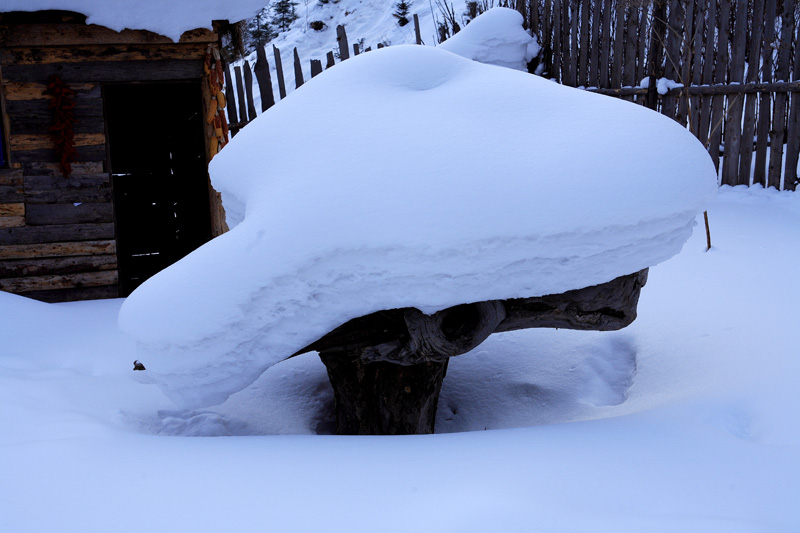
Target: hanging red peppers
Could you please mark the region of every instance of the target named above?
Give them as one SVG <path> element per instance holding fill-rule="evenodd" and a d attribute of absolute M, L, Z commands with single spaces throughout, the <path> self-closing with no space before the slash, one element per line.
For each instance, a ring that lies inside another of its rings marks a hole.
<path fill-rule="evenodd" d="M 72 171 L 71 163 L 77 161 L 77 153 L 74 143 L 74 125 L 76 121 L 74 114 L 75 103 L 74 99 L 75 93 L 59 76 L 55 75 L 50 78 L 45 94 L 52 97 L 48 107 L 53 111 L 53 124 L 48 131 L 52 132 L 56 155 L 59 161 L 59 167 L 64 177 L 69 177 Z"/>

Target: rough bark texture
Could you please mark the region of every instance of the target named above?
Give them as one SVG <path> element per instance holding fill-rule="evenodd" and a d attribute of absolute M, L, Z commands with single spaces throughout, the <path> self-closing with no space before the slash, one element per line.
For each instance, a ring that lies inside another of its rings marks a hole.
<path fill-rule="evenodd" d="M 319 351 L 334 390 L 337 430 L 341 434 L 410 434 L 433 433 L 438 398 L 449 358 L 470 351 L 484 341 L 491 333 L 536 327 L 549 327 L 588 330 L 618 330 L 628 325 L 635 319 L 640 289 L 647 281 L 647 269 L 640 272 L 621 277 L 606 283 L 554 295 L 519 299 L 497 300 L 458 305 L 427 316 L 416 308 L 392 309 L 353 319 L 298 352 Z"/>

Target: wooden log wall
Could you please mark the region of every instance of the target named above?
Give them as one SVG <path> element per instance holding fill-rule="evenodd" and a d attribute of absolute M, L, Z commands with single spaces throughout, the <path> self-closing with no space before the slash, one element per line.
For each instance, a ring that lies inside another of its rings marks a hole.
<path fill-rule="evenodd" d="M 541 56 L 545 76 L 567 84 L 649 105 L 686 126 L 704 143 L 719 169 L 720 183 L 731 185 L 760 184 L 786 190 L 795 190 L 800 145 L 800 61 L 797 57 L 799 0 L 593 0 L 530 0 L 526 2 L 529 27 L 535 31 L 543 48 Z M 654 85 L 662 77 L 682 85 L 660 94 Z"/>
<path fill-rule="evenodd" d="M 32 13 L 0 13 L 0 76 L 2 80 L 2 98 L 10 166 L 0 170 L 0 289 L 51 302 L 119 296 L 113 202 L 107 154 L 102 88 L 103 83 L 202 79 L 203 73 L 202 60 L 209 44 L 218 42 L 216 33 L 206 30 L 186 32 L 179 43 L 150 32 L 125 30 L 118 32 L 99 26 L 85 24 L 85 17 L 74 13 L 53 11 Z M 48 79 L 56 73 L 75 91 L 75 144 L 78 156 L 70 178 L 65 178 L 60 172 L 49 128 L 52 123 L 52 112 L 48 107 L 49 97 L 44 93 Z M 151 117 L 156 128 L 158 117 Z"/>

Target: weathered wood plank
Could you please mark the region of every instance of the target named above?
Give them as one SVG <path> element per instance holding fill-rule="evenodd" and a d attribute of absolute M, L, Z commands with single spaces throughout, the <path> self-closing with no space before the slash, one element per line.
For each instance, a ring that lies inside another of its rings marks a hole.
<path fill-rule="evenodd" d="M 753 184 L 759 184 L 766 186 L 768 148 L 772 103 L 770 95 L 764 94 L 758 102 L 758 115 L 756 153 L 753 174 Z M 773 81 L 773 49 L 771 45 L 775 39 L 775 27 L 768 21 L 774 21 L 777 14 L 777 5 L 776 0 L 766 0 L 764 20 L 765 20 L 762 54 L 761 79 L 765 82 Z"/>
<path fill-rule="evenodd" d="M 641 10 L 639 30 L 638 31 L 637 70 L 636 85 L 648 75 L 648 65 L 649 63 L 647 55 L 648 32 L 651 21 L 650 13 L 653 6 L 649 3 L 644 3 L 643 7 L 637 8 Z"/>
<path fill-rule="evenodd" d="M 34 244 L 8 245 L 0 246 L 0 259 L 5 260 L 28 259 L 41 259 L 55 257 L 104 255 L 116 255 L 116 242 L 110 239 L 103 240 L 68 242 L 61 242 Z"/>
<path fill-rule="evenodd" d="M 716 0 L 706 0 L 706 13 L 707 15 L 705 23 L 706 30 L 705 47 L 705 53 L 703 61 L 703 67 L 701 75 L 702 84 L 707 86 L 713 84 L 714 66 L 715 32 L 717 21 Z M 700 106 L 699 127 L 696 135 L 701 142 L 706 145 L 709 134 L 711 119 L 711 113 L 712 99 L 708 97 L 700 98 Z"/>
<path fill-rule="evenodd" d="M 601 44 L 602 48 L 601 52 L 599 86 L 606 88 L 610 87 L 610 79 L 611 37 L 612 13 L 613 9 L 612 0 L 603 0 L 602 5 L 602 15 Z"/>
<path fill-rule="evenodd" d="M 14 161 L 21 164 L 36 162 L 51 163 L 58 162 L 59 158 L 52 148 L 36 150 L 17 150 L 13 152 Z M 78 161 L 105 161 L 106 157 L 106 149 L 105 145 L 95 145 L 93 146 L 79 146 L 75 149 L 78 153 Z"/>
<path fill-rule="evenodd" d="M 255 65 L 255 75 L 258 83 L 261 99 L 262 113 L 275 104 L 271 78 L 268 61 L 266 56 L 266 52 L 263 46 L 257 46 L 257 61 Z"/>
<path fill-rule="evenodd" d="M 625 15 L 625 4 L 620 2 L 616 8 L 616 23 L 614 31 L 613 56 L 610 87 L 622 87 L 622 73 L 624 54 L 624 45 Z"/>
<path fill-rule="evenodd" d="M 273 46 L 273 50 L 275 62 L 277 79 L 278 83 L 279 93 L 280 99 L 284 99 L 287 95 L 280 51 L 274 44 Z"/>
<path fill-rule="evenodd" d="M 49 176 L 58 176 L 62 178 L 61 171 L 58 163 L 50 162 L 34 161 L 22 164 L 22 170 L 26 175 Z M 72 164 L 73 172 L 74 175 L 90 175 L 99 174 L 104 172 L 104 161 L 87 161 L 85 162 L 76 162 Z"/>
<path fill-rule="evenodd" d="M 239 103 L 239 121 L 242 125 L 247 123 L 249 121 L 247 113 L 247 104 L 244 89 L 242 74 L 240 66 L 234 66 L 234 75 L 236 83 L 236 89 L 237 99 Z"/>
<path fill-rule="evenodd" d="M 113 205 L 109 203 L 87 203 L 51 204 L 28 204 L 25 213 L 27 224 L 32 226 L 43 225 L 77 224 L 113 222 Z"/>
<path fill-rule="evenodd" d="M 579 2 L 580 6 L 580 50 L 579 54 L 577 84 L 580 86 L 586 86 L 588 82 L 589 42 L 590 44 L 590 2 Z M 534 6 L 531 11 L 532 13 L 538 11 Z"/>
<path fill-rule="evenodd" d="M 103 224 L 61 224 L 53 226 L 29 226 L 10 228 L 3 228 L 0 232 L 0 245 L 17 244 L 30 244 L 46 242 L 57 242 L 88 241 L 114 238 L 114 223 L 105 223 Z"/>
<path fill-rule="evenodd" d="M 295 47 L 293 52 L 294 64 L 295 83 L 296 89 L 303 85 L 304 82 L 302 68 L 297 48 Z"/>
<path fill-rule="evenodd" d="M 200 79 L 204 74 L 202 60 L 183 60 L 104 62 L 95 61 L 82 63 L 63 63 L 56 66 L 52 65 L 4 65 L 3 70 L 4 79 L 17 82 L 40 82 L 57 73 L 67 84 L 91 82 L 163 81 L 193 79 Z"/>
<path fill-rule="evenodd" d="M 116 45 L 104 45 L 57 47 L 24 47 L 0 48 L 0 63 L 7 65 L 13 64 L 22 65 L 76 63 L 80 62 L 97 61 L 101 62 L 116 61 L 165 60 L 185 59 L 198 60 L 204 57 L 207 47 L 207 43 L 193 43 L 189 44 L 179 44 L 131 45 L 124 46 Z"/>
<path fill-rule="evenodd" d="M 621 85 L 631 87 L 636 85 L 640 81 L 636 79 L 636 56 L 638 37 L 638 26 L 639 22 L 638 17 L 639 9 L 632 5 L 628 7 L 627 21 L 625 24 L 625 54 L 622 73 Z"/>
<path fill-rule="evenodd" d="M 25 216 L 25 203 L 10 203 L 8 204 L 0 204 L 0 217 L 12 217 Z"/>
<path fill-rule="evenodd" d="M 322 64 L 321 60 L 316 59 L 312 59 L 310 62 L 310 69 L 312 78 L 319 74 L 323 72 Z"/>
<path fill-rule="evenodd" d="M 49 107 L 49 100 L 35 99 L 33 100 L 18 100 L 6 102 L 6 113 L 12 120 L 12 127 L 18 117 L 26 117 L 42 119 L 43 122 L 52 124 L 53 118 L 53 112 Z M 75 99 L 75 105 L 74 112 L 78 120 L 88 117 L 103 117 L 103 102 L 99 96 L 94 98 Z"/>
<path fill-rule="evenodd" d="M 562 46 L 562 36 L 563 32 L 562 27 L 563 19 L 562 15 L 563 3 L 559 0 L 555 0 L 553 4 L 552 15 L 553 21 L 552 54 L 552 68 L 551 77 L 560 82 L 562 79 L 562 61 L 563 57 Z"/>
<path fill-rule="evenodd" d="M 87 202 L 112 202 L 112 192 L 108 176 L 104 174 L 86 176 L 73 174 L 68 179 L 61 176 L 25 176 L 25 194 L 27 203 L 64 203 Z"/>
<path fill-rule="evenodd" d="M 346 33 L 344 25 L 338 25 L 336 29 L 338 46 L 339 48 L 339 56 L 341 62 L 349 58 L 350 55 L 348 39 Z"/>
<path fill-rule="evenodd" d="M 0 185 L 7 186 L 19 186 L 23 184 L 23 171 L 20 169 L 0 169 Z"/>
<path fill-rule="evenodd" d="M 793 191 L 797 189 L 798 174 L 797 169 L 800 156 L 800 93 L 795 92 L 790 95 L 791 99 L 789 115 L 787 123 L 787 142 L 786 167 L 784 178 L 784 189 Z M 797 80 L 800 79 L 800 59 L 796 55 L 794 59 L 793 75 L 793 79 Z M 793 46 L 797 50 L 798 43 L 796 40 Z"/>
<path fill-rule="evenodd" d="M 724 149 L 721 180 L 722 184 L 733 185 L 749 183 L 749 176 L 738 176 L 742 131 L 742 116 L 744 100 L 743 95 L 737 95 L 728 99 L 728 103 L 724 128 Z M 745 58 L 747 31 L 747 16 L 748 6 L 746 2 L 737 2 L 731 45 L 732 51 L 728 83 L 744 83 Z"/>
<path fill-rule="evenodd" d="M 0 228 L 12 228 L 25 226 L 25 216 L 0 216 Z"/>
<path fill-rule="evenodd" d="M 695 18 L 696 16 L 694 12 L 695 0 L 688 0 L 685 5 L 683 22 L 684 34 L 681 38 L 681 63 L 679 67 L 680 77 L 681 83 L 687 86 L 691 84 L 691 79 L 692 56 L 693 54 L 692 45 L 694 41 L 693 37 L 695 32 Z M 678 97 L 678 105 L 675 120 L 683 126 L 687 126 L 687 121 L 689 110 L 689 97 L 688 92 L 681 92 Z"/>
<path fill-rule="evenodd" d="M 257 114 L 254 101 L 253 90 L 253 76 L 249 61 L 245 60 L 243 65 L 245 90 L 246 94 L 247 102 L 248 116 L 250 121 L 255 120 Z"/>
<path fill-rule="evenodd" d="M 579 14 L 580 2 L 577 0 L 570 1 L 569 9 L 564 10 L 565 14 L 569 17 L 569 25 L 564 27 L 570 27 L 570 32 L 569 39 L 564 42 L 568 44 L 569 54 L 568 70 L 565 79 L 565 83 L 571 86 L 578 85 L 577 81 L 579 52 L 579 37 L 578 33 L 579 27 Z"/>
<path fill-rule="evenodd" d="M 233 81 L 230 71 L 230 67 L 226 62 L 224 66 L 225 86 L 226 107 L 229 125 L 236 125 L 239 121 L 239 116 L 237 110 L 237 104 Z"/>
<path fill-rule="evenodd" d="M 93 256 L 62 257 L 39 259 L 0 260 L 0 278 L 12 278 L 32 276 L 59 275 L 83 272 L 90 272 L 114 270 L 118 268 L 116 255 L 97 255 Z"/>
<path fill-rule="evenodd" d="M 12 152 L 19 151 L 53 148 L 54 144 L 52 135 L 48 134 L 13 134 L 9 136 L 10 144 L 10 148 Z M 75 147 L 98 145 L 104 144 L 105 140 L 105 133 L 76 133 L 73 140 Z"/>
<path fill-rule="evenodd" d="M 785 93 L 775 94 L 772 123 L 770 134 L 770 155 L 768 173 L 767 186 L 781 190 L 783 158 L 786 133 L 787 97 Z M 783 4 L 782 23 L 778 48 L 778 59 L 775 77 L 780 81 L 789 79 L 793 37 L 794 33 L 794 0 L 784 0 Z"/>
<path fill-rule="evenodd" d="M 759 97 L 755 94 L 746 94 L 742 137 L 740 145 L 740 159 L 738 172 L 739 182 L 750 184 L 752 165 L 752 157 L 754 149 L 754 139 L 757 118 L 756 107 Z M 761 49 L 762 45 L 764 25 L 764 0 L 754 0 L 753 7 L 753 16 L 748 45 L 747 82 L 750 83 L 759 80 L 759 64 L 762 53 Z"/>
<path fill-rule="evenodd" d="M 721 2 L 719 16 L 717 52 L 715 64 L 714 84 L 723 84 L 726 80 L 727 67 L 729 62 L 729 33 L 731 14 L 731 6 L 729 2 Z M 723 127 L 723 122 L 725 106 L 725 96 L 717 95 L 712 98 L 712 106 L 710 130 L 707 149 L 718 171 L 720 164 L 719 158 Z"/>
<path fill-rule="evenodd" d="M 29 82 L 25 83 L 13 82 L 8 82 L 3 85 L 6 101 L 15 101 L 19 100 L 23 101 L 40 99 L 49 100 L 53 97 L 44 93 L 48 88 L 45 83 Z M 76 83 L 69 86 L 75 93 L 75 101 L 87 98 L 101 98 L 101 88 L 99 84 L 89 83 Z"/>
<path fill-rule="evenodd" d="M 6 19 L 0 22 L 0 46 L 15 47 L 41 46 L 44 41 L 51 46 L 77 46 L 89 44 L 103 45 L 108 44 L 173 44 L 172 39 L 147 30 L 124 30 L 120 32 L 101 26 L 70 23 L 64 24 L 46 23 L 12 24 Z M 185 32 L 180 38 L 180 43 L 216 43 L 219 38 L 217 32 L 206 29 L 196 29 Z"/>
<path fill-rule="evenodd" d="M 53 123 L 53 117 L 27 116 L 14 116 L 12 120 L 11 132 L 14 134 L 38 134 L 40 135 L 49 134 L 49 129 Z M 101 134 L 105 132 L 105 119 L 101 116 L 93 116 L 79 115 L 79 118 L 73 126 L 74 133 L 79 134 L 88 134 L 99 133 Z"/>
<path fill-rule="evenodd" d="M 691 84 L 698 85 L 702 83 L 703 55 L 703 42 L 704 38 L 706 5 L 707 0 L 696 0 L 695 5 L 696 9 L 694 22 L 695 26 L 695 30 L 692 40 L 692 63 Z M 691 97 L 690 102 L 689 124 L 691 132 L 699 138 L 701 98 L 697 97 Z"/>
<path fill-rule="evenodd" d="M 662 76 L 662 59 L 664 44 L 664 37 L 666 33 L 666 3 L 655 3 L 653 7 L 652 21 L 649 39 L 650 43 L 647 75 L 649 80 L 646 101 L 646 106 L 651 109 L 656 110 L 658 105 L 658 98 L 656 90 L 656 80 Z"/>
<path fill-rule="evenodd" d="M 76 289 L 48 290 L 42 291 L 32 291 L 24 293 L 25 297 L 51 303 L 91 300 L 118 298 L 120 297 L 118 285 L 114 285 L 93 287 L 88 287 Z"/>
<path fill-rule="evenodd" d="M 109 271 L 88 272 L 58 275 L 48 275 L 10 278 L 0 278 L 0 290 L 20 294 L 33 291 L 77 288 L 114 285 L 118 282 L 118 270 L 107 270 Z"/>
<path fill-rule="evenodd" d="M 680 79 L 680 68 L 682 56 L 680 50 L 684 32 L 683 24 L 685 17 L 681 0 L 671 0 L 669 7 L 668 21 L 666 27 L 664 52 L 666 57 L 664 69 L 664 75 L 667 79 L 677 81 L 686 84 L 686 80 Z M 676 109 L 679 93 L 668 93 L 662 98 L 661 109 L 662 114 L 674 119 L 676 118 Z"/>
<path fill-rule="evenodd" d="M 25 199 L 24 190 L 22 186 L 18 185 L 0 185 L 0 204 L 24 203 Z"/>

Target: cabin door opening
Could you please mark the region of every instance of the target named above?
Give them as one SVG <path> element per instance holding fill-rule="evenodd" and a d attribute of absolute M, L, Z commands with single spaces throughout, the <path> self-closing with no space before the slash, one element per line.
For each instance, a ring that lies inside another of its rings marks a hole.
<path fill-rule="evenodd" d="M 119 273 L 120 295 L 126 296 L 147 279 L 180 259 L 211 239 L 208 180 L 205 153 L 201 91 L 199 82 L 109 84 L 103 86 L 103 91 L 113 189 Z"/>

